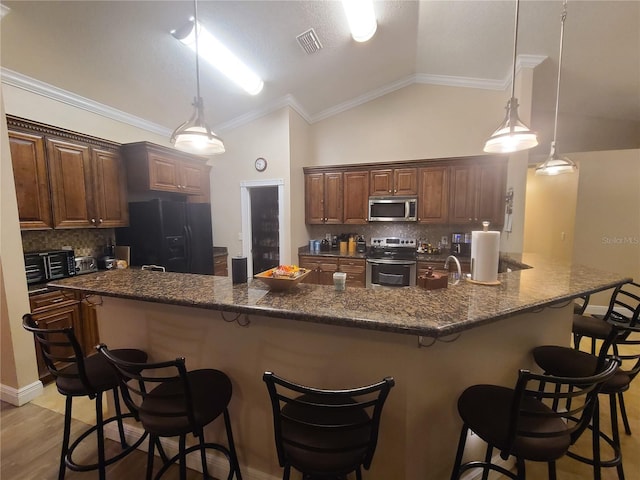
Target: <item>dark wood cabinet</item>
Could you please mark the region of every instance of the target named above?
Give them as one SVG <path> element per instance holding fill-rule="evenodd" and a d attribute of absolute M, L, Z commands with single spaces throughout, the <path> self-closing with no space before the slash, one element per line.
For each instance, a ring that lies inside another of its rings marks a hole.
<path fill-rule="evenodd" d="M 417 175 L 417 168 L 408 167 L 410 168 L 398 168 L 372 169 L 370 172 L 370 195 L 375 196 L 395 195 L 399 196 L 416 195 L 418 182 Z"/>
<path fill-rule="evenodd" d="M 449 168 L 446 166 L 437 166 L 435 167 L 424 167 L 419 169 L 418 174 L 418 222 L 428 224 L 443 224 L 448 223 L 449 219 L 448 209 L 449 207 Z"/>
<path fill-rule="evenodd" d="M 129 188 L 133 191 L 159 191 L 176 193 L 184 195 L 190 195 L 209 197 L 209 174 L 210 168 L 206 163 L 205 158 L 192 155 L 169 148 L 147 142 L 138 142 L 123 145 L 122 150 L 125 161 Z"/>
<path fill-rule="evenodd" d="M 64 228 L 84 228 L 91 227 L 114 228 L 128 225 L 125 172 L 119 153 L 119 144 L 11 116 L 7 116 L 19 214 L 22 229 Z"/>
<path fill-rule="evenodd" d="M 343 224 L 366 224 L 368 220 L 369 177 L 368 169 L 361 171 L 345 171 L 343 180 L 344 184 L 343 191 Z"/>
<path fill-rule="evenodd" d="M 346 287 L 357 287 L 364 288 L 366 285 L 366 260 L 340 257 L 338 261 L 338 268 L 340 272 L 344 272 L 347 274 L 346 283 Z"/>
<path fill-rule="evenodd" d="M 214 258 L 214 275 L 219 276 L 228 276 L 228 255 L 215 255 Z"/>
<path fill-rule="evenodd" d="M 456 165 L 450 167 L 450 190 L 449 223 L 456 224 L 479 224 L 484 221 L 488 221 L 493 225 L 502 225 L 504 220 L 504 199 L 506 184 L 506 162 L 471 165 Z"/>
<path fill-rule="evenodd" d="M 18 211 L 21 229 L 47 229 L 53 227 L 48 176 L 48 170 L 45 151 L 45 141 L 43 135 L 12 131 L 8 132 L 17 199 Z"/>
<path fill-rule="evenodd" d="M 338 272 L 338 258 L 317 256 L 299 255 L 299 267 L 311 270 L 311 273 L 301 282 L 324 285 L 333 285 L 333 273 Z"/>
<path fill-rule="evenodd" d="M 305 218 L 307 224 L 341 224 L 343 221 L 343 172 L 323 172 L 305 175 Z"/>
<path fill-rule="evenodd" d="M 79 302 L 76 296 L 72 293 L 67 293 L 59 291 L 55 291 L 36 295 L 30 297 L 31 310 L 34 319 L 38 324 L 38 328 L 51 329 L 56 329 L 69 327 L 73 327 L 80 343 L 83 347 L 81 337 L 78 333 L 78 329 L 81 327 L 80 320 L 80 311 Z M 52 380 L 45 363 L 38 345 L 36 343 L 36 357 L 39 377 L 41 381 L 48 382 Z"/>

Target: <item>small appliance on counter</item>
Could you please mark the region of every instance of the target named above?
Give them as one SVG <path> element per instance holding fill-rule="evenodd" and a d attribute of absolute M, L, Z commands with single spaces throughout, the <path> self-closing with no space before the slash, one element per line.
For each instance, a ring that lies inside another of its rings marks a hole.
<path fill-rule="evenodd" d="M 76 275 L 78 275 L 96 272 L 98 271 L 98 266 L 95 258 L 91 256 L 79 256 L 75 258 L 75 269 Z"/>
<path fill-rule="evenodd" d="M 364 236 L 360 235 L 358 235 L 356 239 L 356 251 L 359 253 L 366 253 L 367 249 L 366 242 Z"/>
<path fill-rule="evenodd" d="M 104 270 L 109 270 L 117 268 L 117 259 L 116 259 L 112 257 L 105 256 L 98 258 L 98 268 Z"/>
<path fill-rule="evenodd" d="M 451 240 L 451 253 L 460 255 L 465 256 L 471 256 L 471 234 L 453 233 Z"/>
<path fill-rule="evenodd" d="M 27 280 L 27 284 L 30 285 L 41 283 L 51 280 L 69 277 L 76 275 L 74 250 L 51 250 L 47 251 L 30 252 L 24 253 L 24 261 Z"/>

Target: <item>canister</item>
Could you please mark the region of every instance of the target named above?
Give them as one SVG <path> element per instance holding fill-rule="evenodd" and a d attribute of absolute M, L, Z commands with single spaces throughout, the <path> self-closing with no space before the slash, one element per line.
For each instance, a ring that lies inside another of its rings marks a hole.
<path fill-rule="evenodd" d="M 345 254 L 348 253 L 348 242 L 346 241 L 340 241 L 340 252 L 341 254 Z"/>

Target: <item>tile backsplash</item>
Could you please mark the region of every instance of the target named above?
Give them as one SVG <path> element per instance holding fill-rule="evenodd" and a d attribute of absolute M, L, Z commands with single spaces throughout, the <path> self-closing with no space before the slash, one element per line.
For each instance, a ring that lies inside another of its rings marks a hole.
<path fill-rule="evenodd" d="M 25 230 L 21 232 L 23 248 L 24 252 L 61 249 L 64 246 L 71 246 L 76 256 L 90 256 L 99 257 L 103 255 L 104 246 L 116 238 L 114 229 L 61 229 L 59 230 L 49 230 L 39 231 Z"/>

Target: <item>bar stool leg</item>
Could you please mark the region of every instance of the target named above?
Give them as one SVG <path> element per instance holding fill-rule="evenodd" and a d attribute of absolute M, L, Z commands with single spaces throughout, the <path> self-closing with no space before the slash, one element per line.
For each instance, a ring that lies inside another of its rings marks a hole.
<path fill-rule="evenodd" d="M 556 467 L 556 463 L 557 462 L 553 461 L 552 462 L 548 462 L 548 474 L 549 480 L 557 480 Z"/>
<path fill-rule="evenodd" d="M 203 475 L 203 480 L 208 480 L 208 472 L 205 447 L 204 434 L 202 428 L 198 434 L 200 446 L 200 452 L 202 465 Z"/>
<path fill-rule="evenodd" d="M 65 409 L 64 430 L 60 462 L 58 480 L 63 480 L 65 475 L 66 467 L 66 457 L 69 445 L 70 437 L 71 418 L 72 408 L 72 396 L 66 396 L 65 405 Z"/>
<path fill-rule="evenodd" d="M 625 480 L 622 461 L 622 454 L 621 450 L 617 414 L 617 406 L 616 404 L 617 400 L 615 394 L 609 395 L 610 401 L 610 410 L 612 434 L 612 439 L 614 446 L 614 453 L 618 461 L 616 467 L 618 475 L 619 480 Z"/>
<path fill-rule="evenodd" d="M 104 431 L 103 424 L 102 399 L 102 394 L 98 394 L 95 399 L 96 413 L 96 421 L 97 429 L 96 433 L 97 437 L 98 455 L 98 460 L 99 480 L 106 480 L 105 463 Z"/>
<path fill-rule="evenodd" d="M 617 393 L 620 406 L 620 410 L 624 425 L 625 429 L 625 433 L 628 435 L 632 434 L 626 410 L 624 399 L 623 392 L 619 392 L 618 395 Z"/>
<path fill-rule="evenodd" d="M 122 418 L 121 408 L 119 400 L 118 388 L 113 388 L 113 395 L 116 414 L 117 418 L 118 418 L 117 422 L 118 426 L 120 441 L 122 449 L 127 449 L 128 445 L 125 438 L 124 429 L 123 425 Z"/>
<path fill-rule="evenodd" d="M 154 451 L 155 446 L 158 441 L 158 437 L 153 435 L 149 435 L 148 443 L 147 466 L 146 480 L 152 480 L 153 475 Z"/>
<path fill-rule="evenodd" d="M 526 476 L 525 461 L 521 458 L 516 458 L 517 474 L 517 479 L 520 480 L 525 480 Z"/>
<path fill-rule="evenodd" d="M 236 480 L 242 480 L 239 464 L 232 432 L 231 423 L 229 413 L 226 407 L 223 413 L 226 431 L 227 431 L 228 442 L 229 446 L 230 458 L 232 464 L 232 468 L 235 472 Z"/>
<path fill-rule="evenodd" d="M 457 480 L 460 474 L 459 472 L 460 468 L 465 447 L 468 430 L 467 425 L 463 425 L 460 436 L 455 460 L 453 470 L 451 476 L 451 480 Z"/>
<path fill-rule="evenodd" d="M 485 455 L 485 459 L 484 460 L 486 466 L 490 464 L 493 451 L 493 447 L 487 443 L 487 447 Z M 489 468 L 485 466 L 483 469 L 483 473 L 482 480 L 487 480 L 490 470 Z"/>
<path fill-rule="evenodd" d="M 181 434 L 179 440 L 179 462 L 180 480 L 186 480 L 186 453 L 185 455 L 186 447 L 186 434 Z"/>
<path fill-rule="evenodd" d="M 594 413 L 592 420 L 592 440 L 593 452 L 594 456 L 593 458 L 594 480 L 601 480 L 600 455 L 600 433 L 599 410 L 599 399 L 597 399 L 595 403 Z"/>

